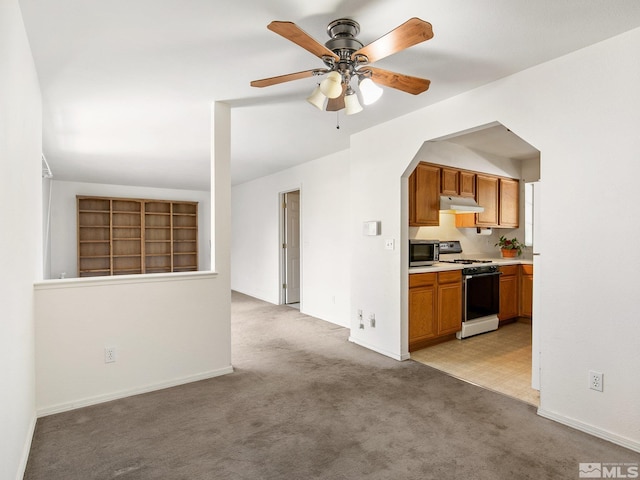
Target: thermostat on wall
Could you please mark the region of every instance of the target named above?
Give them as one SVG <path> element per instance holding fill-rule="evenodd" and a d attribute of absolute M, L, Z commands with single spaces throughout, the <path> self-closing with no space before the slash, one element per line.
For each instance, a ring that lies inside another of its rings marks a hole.
<path fill-rule="evenodd" d="M 363 234 L 367 236 L 375 236 L 380 235 L 380 226 L 381 222 L 379 221 L 368 221 L 363 223 Z"/>

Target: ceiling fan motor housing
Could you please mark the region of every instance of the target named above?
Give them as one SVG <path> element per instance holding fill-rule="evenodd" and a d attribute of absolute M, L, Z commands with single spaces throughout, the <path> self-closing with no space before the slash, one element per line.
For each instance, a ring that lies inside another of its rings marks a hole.
<path fill-rule="evenodd" d="M 339 56 L 340 60 L 337 65 L 328 65 L 333 69 L 340 72 L 345 78 L 347 84 L 349 79 L 355 72 L 357 64 L 351 59 L 351 55 L 356 51 L 360 50 L 364 45 L 355 37 L 360 31 L 360 25 L 355 20 L 342 18 L 332 21 L 327 27 L 327 33 L 331 39 L 325 43 L 325 46 Z"/>

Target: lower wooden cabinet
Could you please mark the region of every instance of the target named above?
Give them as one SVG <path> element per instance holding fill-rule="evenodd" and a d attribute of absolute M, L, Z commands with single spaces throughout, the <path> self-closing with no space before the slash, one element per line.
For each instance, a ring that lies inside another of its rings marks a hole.
<path fill-rule="evenodd" d="M 521 265 L 520 268 L 520 317 L 532 318 L 532 310 L 533 278 L 533 265 Z"/>
<path fill-rule="evenodd" d="M 413 351 L 426 346 L 436 339 L 452 334 L 461 329 L 462 315 L 462 278 L 460 270 L 443 272 L 414 274 L 409 275 L 409 350 Z"/>
<path fill-rule="evenodd" d="M 413 274 L 409 276 L 409 351 L 414 343 L 430 339 L 435 337 L 437 330 L 435 321 L 437 313 L 436 307 L 437 303 L 437 273 L 425 273 L 423 274 Z"/>
<path fill-rule="evenodd" d="M 440 272 L 409 274 L 409 351 L 415 351 L 448 338 L 461 329 L 463 293 L 461 270 Z M 533 265 L 501 265 L 500 288 L 500 310 L 498 316 L 501 323 L 521 317 L 532 318 L 532 308 Z"/>
<path fill-rule="evenodd" d="M 462 280 L 461 271 L 452 271 L 448 272 L 438 272 L 437 303 L 437 326 L 437 335 L 443 335 L 455 333 L 461 329 L 462 315 Z"/>
<path fill-rule="evenodd" d="M 533 265 L 509 265 L 500 267 L 502 274 L 500 278 L 500 306 L 499 319 L 501 323 L 519 317 L 532 318 Z"/>
<path fill-rule="evenodd" d="M 500 271 L 502 274 L 500 277 L 500 308 L 498 316 L 500 321 L 503 322 L 518 317 L 519 311 L 519 300 L 518 296 L 519 278 L 518 273 L 519 265 L 509 265 L 500 267 Z"/>

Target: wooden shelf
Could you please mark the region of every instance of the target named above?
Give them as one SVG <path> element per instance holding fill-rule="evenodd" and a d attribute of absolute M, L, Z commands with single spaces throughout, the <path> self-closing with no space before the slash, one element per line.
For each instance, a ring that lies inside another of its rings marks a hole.
<path fill-rule="evenodd" d="M 198 262 L 197 223 L 198 202 L 77 196 L 78 253 L 78 276 L 120 275 L 142 273 L 154 273 L 180 271 L 196 271 Z"/>

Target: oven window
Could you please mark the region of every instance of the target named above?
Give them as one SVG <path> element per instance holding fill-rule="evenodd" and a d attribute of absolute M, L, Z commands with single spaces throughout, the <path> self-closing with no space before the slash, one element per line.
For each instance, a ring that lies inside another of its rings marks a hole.
<path fill-rule="evenodd" d="M 466 320 L 467 321 L 499 313 L 499 273 L 493 274 L 473 276 L 465 280 Z"/>

